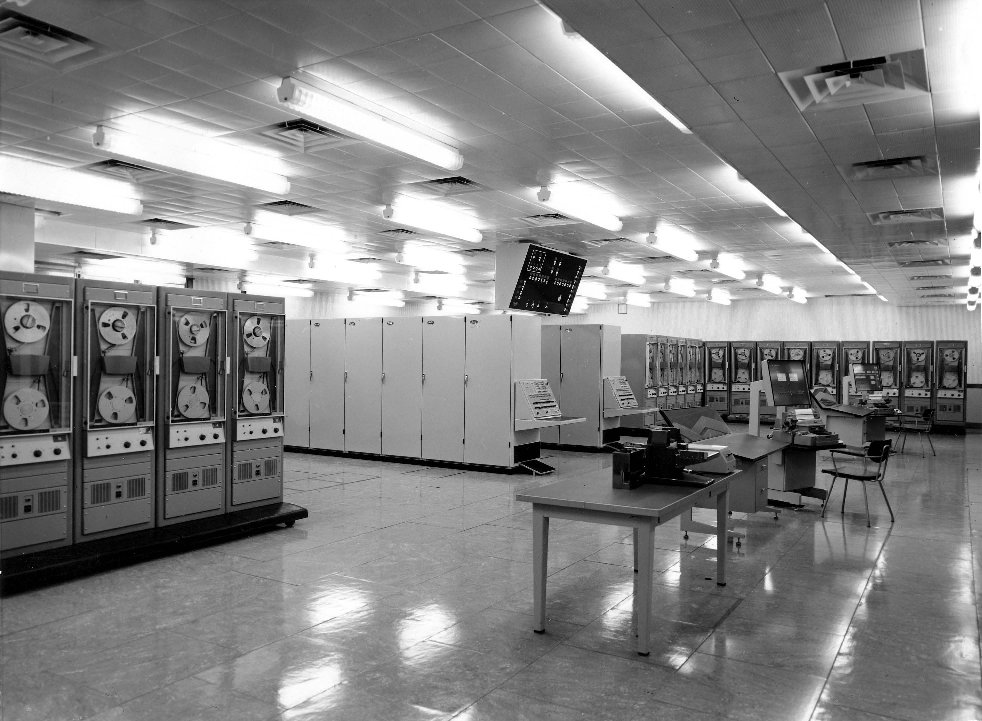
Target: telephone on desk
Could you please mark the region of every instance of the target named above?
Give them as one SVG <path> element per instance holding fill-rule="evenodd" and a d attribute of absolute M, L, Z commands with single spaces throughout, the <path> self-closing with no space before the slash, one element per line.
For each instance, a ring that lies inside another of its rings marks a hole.
<path fill-rule="evenodd" d="M 621 442 L 608 444 L 613 449 L 612 486 L 619 489 L 633 489 L 646 484 L 683 485 L 700 487 L 711 484 L 716 479 L 698 474 L 703 473 L 723 474 L 732 472 L 736 466 L 735 458 L 728 448 L 715 446 L 710 449 L 694 447 L 681 441 L 680 431 L 676 428 L 656 428 L 648 430 L 647 437 L 640 437 L 637 442 Z"/>

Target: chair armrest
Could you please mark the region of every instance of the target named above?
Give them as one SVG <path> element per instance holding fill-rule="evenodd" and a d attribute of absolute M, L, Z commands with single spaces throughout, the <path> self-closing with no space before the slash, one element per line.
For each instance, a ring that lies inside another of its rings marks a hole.
<path fill-rule="evenodd" d="M 866 456 L 865 452 L 849 450 L 850 449 L 831 449 L 829 452 L 832 454 L 841 454 L 843 455 L 861 458 L 865 458 Z"/>

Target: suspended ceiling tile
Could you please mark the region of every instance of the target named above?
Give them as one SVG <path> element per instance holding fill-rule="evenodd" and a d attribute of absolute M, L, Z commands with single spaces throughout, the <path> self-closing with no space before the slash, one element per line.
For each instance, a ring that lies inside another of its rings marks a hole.
<path fill-rule="evenodd" d="M 815 142 L 815 136 L 811 129 L 798 113 L 746 119 L 746 125 L 759 137 L 766 140 L 768 146 L 777 147 L 788 145 L 797 145 Z"/>
<path fill-rule="evenodd" d="M 742 21 L 709 27 L 701 27 L 691 31 L 671 34 L 672 41 L 691 62 L 747 53 L 760 50 L 758 43 Z"/>
<path fill-rule="evenodd" d="M 706 81 L 695 67 L 688 63 L 666 67 L 653 68 L 648 66 L 623 68 L 645 90 L 657 100 L 661 94 L 671 91 L 700 86 Z"/>
<path fill-rule="evenodd" d="M 102 17 L 66 28 L 101 45 L 114 51 L 128 51 L 148 43 L 155 39 L 153 35 L 143 29 L 123 24 L 107 17 Z"/>
<path fill-rule="evenodd" d="M 187 18 L 198 23 L 205 23 L 213 21 L 237 12 L 237 10 L 220 0 L 210 0 L 204 3 L 199 0 L 147 0 L 152 4 L 170 12 Z"/>
<path fill-rule="evenodd" d="M 923 43 L 920 13 L 920 3 L 915 0 L 894 0 L 887 5 L 881 0 L 830 0 L 828 5 L 847 57 L 857 59 L 921 48 Z"/>
<path fill-rule="evenodd" d="M 507 45 L 513 43 L 512 39 L 488 22 L 481 20 L 443 29 L 435 33 L 391 44 L 387 47 L 407 60 L 423 65 L 452 59 L 451 53 L 459 53 L 461 48 L 466 48 L 468 53 L 475 53 Z"/>
<path fill-rule="evenodd" d="M 872 126 L 875 133 L 879 134 L 884 133 L 891 133 L 923 129 L 931 129 L 934 125 L 934 117 L 932 112 L 888 117 L 880 119 L 871 119 Z"/>
<path fill-rule="evenodd" d="M 443 0 L 412 0 L 412 2 L 388 2 L 389 7 L 416 25 L 432 31 L 437 31 L 443 28 L 470 22 L 479 16 L 460 3 Z"/>
<path fill-rule="evenodd" d="M 756 49 L 742 53 L 693 61 L 694 65 L 710 84 L 716 84 L 732 80 L 773 74 L 773 69 L 761 50 Z"/>
<path fill-rule="evenodd" d="M 771 63 L 778 72 L 800 68 L 817 66 L 840 62 L 846 59 L 827 8 L 823 4 L 809 9 L 777 15 L 769 15 L 746 20 L 747 24 Z"/>
<path fill-rule="evenodd" d="M 871 120 L 876 120 L 919 113 L 932 113 L 931 97 L 927 94 L 895 100 L 872 103 L 863 106 Z"/>
<path fill-rule="evenodd" d="M 130 2 L 124 4 L 121 8 L 109 13 L 109 17 L 116 21 L 137 29 L 152 27 L 158 36 L 167 35 L 187 29 L 195 24 L 192 20 L 149 3 Z"/>
<path fill-rule="evenodd" d="M 620 67 L 630 67 L 649 66 L 655 68 L 663 66 L 679 65 L 687 62 L 687 58 L 670 37 L 658 37 L 631 44 L 613 47 L 607 54 L 610 59 Z"/>
<path fill-rule="evenodd" d="M 736 13 L 728 3 L 721 3 L 714 0 L 690 0 L 680 3 L 673 0 L 638 0 L 640 5 L 658 24 L 666 33 L 671 34 L 699 28 L 709 27 L 733 22 L 739 19 Z"/>
<path fill-rule="evenodd" d="M 797 112 L 797 107 L 787 93 L 779 79 L 772 75 L 741 79 L 717 84 L 716 89 L 742 119 L 767 117 L 776 114 L 784 114 Z"/>
<path fill-rule="evenodd" d="M 661 36 L 665 34 L 645 11 L 640 8 L 634 0 L 599 0 L 592 2 L 580 2 L 576 0 L 550 0 L 549 5 L 575 29 L 581 33 L 588 34 L 594 44 L 601 46 L 617 47 Z M 618 22 L 609 22 L 616 17 Z"/>
<path fill-rule="evenodd" d="M 716 148 L 726 147 L 729 152 L 748 150 L 756 152 L 765 150 L 759 139 L 742 121 L 732 121 L 717 124 L 701 125 L 695 125 L 699 136 L 709 147 Z"/>

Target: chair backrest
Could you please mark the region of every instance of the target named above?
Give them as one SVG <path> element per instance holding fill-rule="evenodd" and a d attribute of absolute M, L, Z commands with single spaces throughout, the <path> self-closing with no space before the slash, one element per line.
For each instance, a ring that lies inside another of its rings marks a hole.
<path fill-rule="evenodd" d="M 869 443 L 866 452 L 867 457 L 874 462 L 881 463 L 889 457 L 893 440 L 874 440 Z"/>
<path fill-rule="evenodd" d="M 931 424 L 935 413 L 935 409 L 931 408 L 925 408 L 922 413 L 922 417 L 923 421 L 927 424 Z"/>

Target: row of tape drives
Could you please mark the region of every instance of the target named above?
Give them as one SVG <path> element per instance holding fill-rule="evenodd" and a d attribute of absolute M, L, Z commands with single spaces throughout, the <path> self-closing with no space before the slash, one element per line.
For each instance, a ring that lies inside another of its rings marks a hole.
<path fill-rule="evenodd" d="M 0 300 L 5 356 L 0 373 L 0 554 L 6 556 L 188 521 L 282 501 L 284 305 L 282 299 L 100 281 L 4 273 L 0 275 Z"/>

